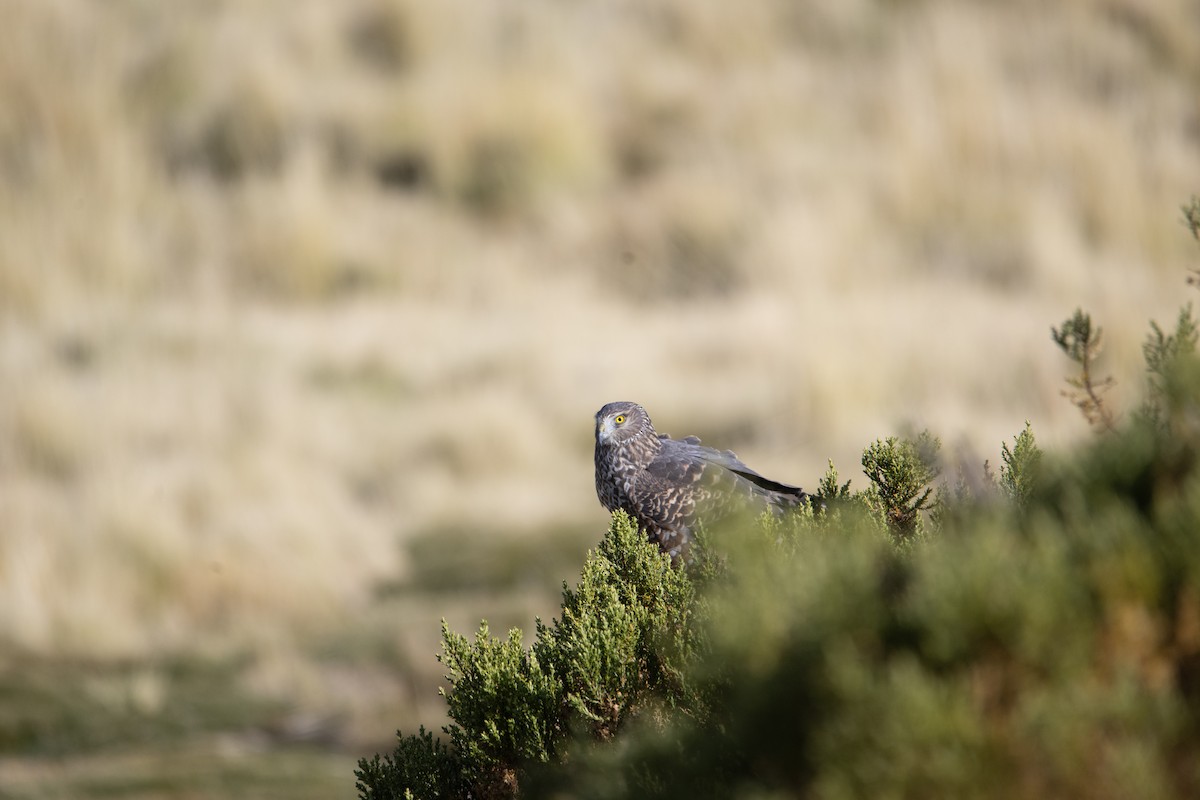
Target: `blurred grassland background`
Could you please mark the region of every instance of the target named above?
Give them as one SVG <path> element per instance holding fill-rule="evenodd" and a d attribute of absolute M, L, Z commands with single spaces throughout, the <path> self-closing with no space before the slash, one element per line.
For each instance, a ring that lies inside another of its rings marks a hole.
<path fill-rule="evenodd" d="M 1137 397 L 1147 319 L 1173 319 L 1195 254 L 1177 208 L 1200 188 L 1200 5 L 1194 0 L 954 0 L 662 0 L 114 2 L 3 0 L 0 34 L 0 797 L 352 796 L 356 757 L 386 747 L 395 728 L 441 724 L 438 618 L 464 631 L 486 616 L 495 631 L 555 613 L 561 580 L 571 580 L 608 522 L 592 491 L 591 414 L 609 399 L 642 401 L 662 430 L 730 448 L 769 476 L 812 487 L 831 457 L 849 478 L 869 440 L 927 425 L 955 452 L 981 464 L 1030 420 L 1041 443 L 1064 446 L 1088 433 L 1060 392 L 1067 366 L 1047 332 L 1081 304 L 1105 327 L 1117 407 Z"/>

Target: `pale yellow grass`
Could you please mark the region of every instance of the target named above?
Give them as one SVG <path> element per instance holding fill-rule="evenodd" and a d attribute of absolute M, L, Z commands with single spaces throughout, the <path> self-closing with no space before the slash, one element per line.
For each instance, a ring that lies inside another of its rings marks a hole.
<path fill-rule="evenodd" d="M 1047 332 L 1082 304 L 1106 327 L 1117 408 L 1129 409 L 1141 385 L 1139 346 L 1150 317 L 1166 320 L 1185 298 L 1184 269 L 1197 261 L 1177 209 L 1200 185 L 1200 21 L 1194 4 L 1178 0 L 1096 3 L 643 2 L 591 3 L 354 2 L 162 3 L 19 0 L 7 4 L 0 48 L 0 638 L 10 649 L 107 657 L 248 649 L 262 653 L 259 685 L 321 696 L 321 674 L 287 662 L 300 640 L 366 618 L 379 585 L 412 577 L 403 543 L 430 530 L 471 530 L 482 541 L 606 522 L 591 488 L 590 415 L 609 399 L 641 400 L 665 432 L 698 434 L 778 478 L 812 487 L 831 457 L 854 482 L 863 445 L 909 426 L 929 426 L 952 446 L 992 460 L 1028 419 L 1042 442 L 1061 445 L 1088 434 L 1059 391 L 1067 367 Z M 395 626 L 422 658 L 434 648 L 438 616 L 487 617 L 492 599 L 413 602 Z M 553 585 L 520 607 L 553 611 Z"/>

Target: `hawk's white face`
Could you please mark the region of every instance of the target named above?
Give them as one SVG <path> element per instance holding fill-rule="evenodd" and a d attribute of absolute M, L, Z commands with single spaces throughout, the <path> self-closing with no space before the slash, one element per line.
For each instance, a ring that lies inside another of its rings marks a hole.
<path fill-rule="evenodd" d="M 607 404 L 597 412 L 595 432 L 597 444 L 608 444 L 624 441 L 640 433 L 649 420 L 643 408 L 635 403 L 627 402 L 616 402 Z"/>

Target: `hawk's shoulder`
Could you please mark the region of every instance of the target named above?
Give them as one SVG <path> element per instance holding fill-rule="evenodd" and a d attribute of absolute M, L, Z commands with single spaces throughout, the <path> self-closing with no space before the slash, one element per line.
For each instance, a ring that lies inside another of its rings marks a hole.
<path fill-rule="evenodd" d="M 697 451 L 709 449 L 700 447 L 698 437 L 690 436 L 676 440 L 664 434 L 659 434 L 662 445 L 653 459 L 646 467 L 646 472 L 656 479 L 675 485 L 690 485 L 697 481 L 708 463 Z"/>

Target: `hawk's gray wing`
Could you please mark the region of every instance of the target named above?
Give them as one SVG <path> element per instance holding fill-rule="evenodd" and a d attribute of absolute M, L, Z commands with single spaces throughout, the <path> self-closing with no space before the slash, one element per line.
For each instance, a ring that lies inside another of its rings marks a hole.
<path fill-rule="evenodd" d="M 661 437 L 663 446 L 646 468 L 643 480 L 639 482 L 636 511 L 663 531 L 663 539 L 673 539 L 677 534 L 686 541 L 697 516 L 715 520 L 728 513 L 751 510 L 758 505 L 759 510 L 792 508 L 804 502 L 807 496 L 801 489 L 766 478 L 743 463 L 730 451 L 722 451 L 702 446 L 696 437 L 679 440 Z"/>
<path fill-rule="evenodd" d="M 680 440 L 665 438 L 659 455 L 649 467 L 650 472 L 656 471 L 656 462 L 663 461 L 659 467 L 664 475 L 673 475 L 679 473 L 690 476 L 697 469 L 706 480 L 691 477 L 691 483 L 699 482 L 715 488 L 721 486 L 761 496 L 771 505 L 792 506 L 803 501 L 807 496 L 800 488 L 764 477 L 745 464 L 730 450 L 721 451 L 701 445 L 698 437 L 691 436 Z"/>

